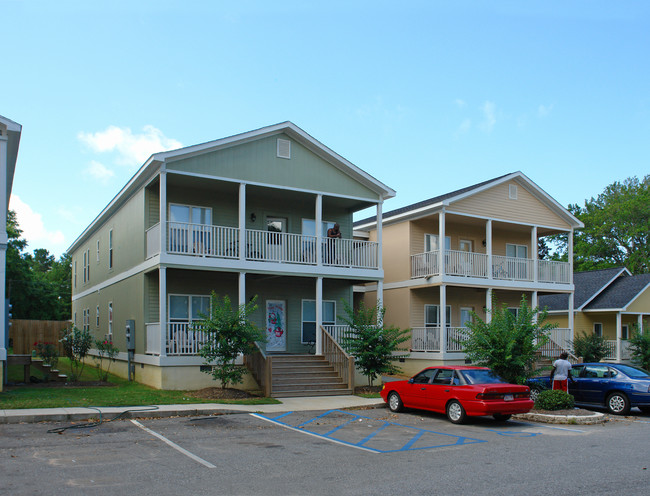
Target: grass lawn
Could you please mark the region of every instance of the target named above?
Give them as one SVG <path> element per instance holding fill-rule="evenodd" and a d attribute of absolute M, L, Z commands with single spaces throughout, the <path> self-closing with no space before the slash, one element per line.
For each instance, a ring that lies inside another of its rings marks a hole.
<path fill-rule="evenodd" d="M 97 406 L 133 406 L 178 404 L 211 403 L 242 404 L 248 405 L 265 404 L 276 404 L 281 402 L 272 398 L 254 398 L 231 400 L 225 400 L 203 399 L 191 396 L 190 391 L 159 390 L 109 374 L 108 380 L 113 386 L 65 387 L 40 387 L 36 385 L 6 387 L 4 391 L 0 393 L 0 409 L 18 409 Z M 79 381 L 98 381 L 97 370 L 87 364 Z M 10 382 L 21 381 L 23 376 L 22 366 L 8 368 L 8 378 Z M 69 363 L 67 359 L 60 357 L 58 368 L 62 373 L 69 373 Z M 41 373 L 32 368 L 33 375 L 40 377 Z"/>

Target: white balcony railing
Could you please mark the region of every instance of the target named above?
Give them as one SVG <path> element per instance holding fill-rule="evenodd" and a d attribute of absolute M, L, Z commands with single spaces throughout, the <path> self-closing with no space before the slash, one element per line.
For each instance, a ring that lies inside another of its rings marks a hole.
<path fill-rule="evenodd" d="M 572 334 L 571 329 L 565 328 L 556 328 L 549 331 L 549 340 L 540 348 L 539 352 L 545 357 L 553 359 L 558 358 L 562 352 L 572 353 Z"/>
<path fill-rule="evenodd" d="M 616 360 L 616 340 L 605 340 L 608 352 L 604 358 L 608 360 Z M 629 347 L 629 341 L 625 340 L 621 340 L 621 352 L 620 356 L 621 360 L 629 360 L 631 357 L 631 353 Z"/>
<path fill-rule="evenodd" d="M 236 259 L 240 257 L 239 240 L 239 228 L 172 222 L 168 222 L 168 230 L 167 249 L 169 253 L 186 255 Z M 255 230 L 247 230 L 245 259 L 253 261 L 317 265 L 316 236 Z M 378 269 L 378 243 L 349 239 L 326 239 L 322 240 L 322 265 L 370 269 Z M 151 235 L 147 232 L 147 252 L 150 252 L 149 243 L 154 248 L 155 240 L 150 239 L 156 236 L 152 227 Z"/>
<path fill-rule="evenodd" d="M 412 327 L 411 351 L 418 352 L 453 353 L 463 353 L 462 341 L 464 340 L 467 328 L 461 327 L 446 327 L 445 331 L 446 339 L 444 339 L 445 344 L 444 348 L 441 348 L 440 327 Z"/>
<path fill-rule="evenodd" d="M 193 330 L 192 323 L 187 321 L 182 322 L 176 321 L 167 323 L 166 335 L 167 355 L 172 356 L 179 356 L 196 355 L 201 348 L 206 340 L 206 334 L 197 330 Z"/>
<path fill-rule="evenodd" d="M 238 258 L 238 237 L 239 229 L 235 228 L 219 226 L 183 223 L 179 222 L 168 222 L 168 230 L 167 249 L 169 253 L 200 256 L 205 257 Z"/>
<path fill-rule="evenodd" d="M 491 278 L 499 280 L 524 281 L 534 282 L 535 270 L 537 270 L 537 282 L 547 283 L 570 284 L 571 280 L 571 267 L 569 263 L 562 262 L 500 256 L 494 255 L 492 259 Z M 458 277 L 489 278 L 488 254 L 450 250 L 445 250 L 445 275 Z M 439 250 L 416 254 L 411 256 L 411 278 L 440 276 L 440 267 Z"/>

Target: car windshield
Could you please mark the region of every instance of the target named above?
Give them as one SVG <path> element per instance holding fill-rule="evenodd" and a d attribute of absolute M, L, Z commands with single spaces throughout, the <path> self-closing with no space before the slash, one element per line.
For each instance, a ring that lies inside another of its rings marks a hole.
<path fill-rule="evenodd" d="M 650 374 L 649 372 L 643 369 L 626 365 L 617 365 L 617 368 L 624 373 L 629 377 L 634 378 L 647 378 Z"/>
<path fill-rule="evenodd" d="M 464 377 L 468 384 L 483 384 L 502 383 L 506 382 L 500 378 L 491 370 L 479 369 L 474 370 L 465 370 L 459 371 Z"/>

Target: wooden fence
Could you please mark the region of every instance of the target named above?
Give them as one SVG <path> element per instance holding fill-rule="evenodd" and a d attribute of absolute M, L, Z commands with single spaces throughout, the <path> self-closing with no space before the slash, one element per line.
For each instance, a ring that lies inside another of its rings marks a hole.
<path fill-rule="evenodd" d="M 40 342 L 57 344 L 60 357 L 65 353 L 59 340 L 61 336 L 61 331 L 70 325 L 70 321 L 49 321 L 12 319 L 9 331 L 9 336 L 10 342 L 13 347 L 13 354 L 30 354 L 34 348 L 34 343 Z"/>

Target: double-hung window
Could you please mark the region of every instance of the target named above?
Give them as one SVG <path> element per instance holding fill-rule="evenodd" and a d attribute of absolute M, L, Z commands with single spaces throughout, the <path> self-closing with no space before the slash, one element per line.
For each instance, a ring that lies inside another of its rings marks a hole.
<path fill-rule="evenodd" d="M 440 305 L 434 304 L 436 305 L 425 305 L 425 327 L 440 327 Z M 451 306 L 447 304 L 446 309 L 446 323 L 445 327 L 451 327 Z"/>
<path fill-rule="evenodd" d="M 506 263 L 508 278 L 518 280 L 527 280 L 529 277 L 528 262 L 528 245 L 506 244 L 506 255 L 507 259 Z"/>
<path fill-rule="evenodd" d="M 304 344 L 313 343 L 316 339 L 316 300 L 302 300 L 302 328 L 301 342 Z M 335 301 L 323 300 L 322 305 L 322 325 L 336 325 L 336 305 Z"/>
<path fill-rule="evenodd" d="M 171 252 L 192 253 L 202 253 L 210 251 L 211 242 L 212 208 L 188 205 L 170 204 L 169 217 L 169 248 Z"/>
<path fill-rule="evenodd" d="M 108 234 L 108 265 L 109 269 L 113 269 L 113 230 L 111 229 Z"/>
<path fill-rule="evenodd" d="M 175 322 L 191 322 L 195 320 L 200 320 L 209 315 L 210 311 L 210 296 L 198 295 L 169 295 L 169 309 L 170 321 Z"/>
<path fill-rule="evenodd" d="M 440 249 L 439 240 L 439 235 L 435 234 L 424 234 L 424 251 L 429 252 L 436 251 Z M 450 236 L 445 236 L 445 250 L 451 250 L 451 240 Z"/>

